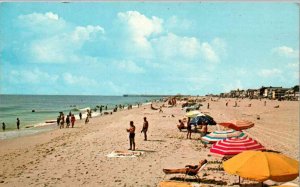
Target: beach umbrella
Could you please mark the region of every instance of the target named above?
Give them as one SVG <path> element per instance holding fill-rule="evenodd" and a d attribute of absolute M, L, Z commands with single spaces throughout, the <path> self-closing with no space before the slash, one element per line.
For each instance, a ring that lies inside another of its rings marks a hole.
<path fill-rule="evenodd" d="M 223 163 L 223 168 L 227 173 L 239 175 L 239 176 L 244 178 L 261 182 L 265 181 L 270 179 L 270 180 L 278 182 L 285 182 L 293 180 L 297 178 L 299 174 L 299 163 L 298 161 L 281 154 L 272 152 L 252 151 L 245 151 L 241 153 L 224 162 Z"/>
<path fill-rule="evenodd" d="M 192 125 L 197 125 L 202 123 L 203 122 L 209 125 L 216 125 L 216 123 L 212 117 L 208 115 L 202 114 L 203 115 L 199 115 L 193 118 L 192 119 L 190 122 Z"/>
<path fill-rule="evenodd" d="M 195 117 L 199 115 L 205 115 L 203 114 L 199 111 L 195 110 L 193 111 L 187 112 L 185 115 L 188 117 Z"/>
<path fill-rule="evenodd" d="M 201 137 L 201 140 L 206 143 L 214 143 L 220 140 L 222 140 L 228 138 L 239 137 L 243 137 L 247 136 L 244 132 L 232 130 L 227 130 L 225 131 L 216 131 L 212 132 L 209 134 L 205 136 Z"/>
<path fill-rule="evenodd" d="M 244 120 L 231 120 L 231 121 L 219 123 L 219 125 L 226 127 L 231 129 L 238 130 L 238 131 L 250 128 L 254 126 L 254 123 L 250 121 Z"/>
<path fill-rule="evenodd" d="M 217 142 L 211 147 L 210 152 L 214 155 L 224 157 L 231 157 L 240 153 L 247 150 L 265 150 L 265 147 L 255 140 L 249 137 L 242 137 L 240 138 L 230 138 L 221 140 Z"/>

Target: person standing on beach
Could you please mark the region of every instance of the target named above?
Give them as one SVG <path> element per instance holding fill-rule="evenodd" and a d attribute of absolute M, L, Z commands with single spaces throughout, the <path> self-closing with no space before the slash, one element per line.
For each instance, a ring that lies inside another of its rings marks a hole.
<path fill-rule="evenodd" d="M 60 116 L 58 116 L 57 119 L 57 126 L 59 126 L 60 120 Z"/>
<path fill-rule="evenodd" d="M 70 117 L 71 116 L 67 115 L 66 120 L 66 128 L 69 128 L 70 124 Z"/>
<path fill-rule="evenodd" d="M 64 128 L 64 114 L 62 112 L 60 119 L 60 129 L 63 128 Z"/>
<path fill-rule="evenodd" d="M 19 130 L 20 122 L 19 118 L 17 118 L 17 123 L 16 121 L 17 125 L 17 129 Z"/>
<path fill-rule="evenodd" d="M 188 117 L 187 126 L 187 139 L 191 139 L 191 135 L 192 131 L 190 121 L 190 117 Z"/>
<path fill-rule="evenodd" d="M 129 132 L 129 138 L 130 148 L 127 150 L 131 150 L 135 151 L 135 129 L 134 122 L 132 121 L 130 121 L 130 128 L 126 130 L 128 131 L 126 132 Z"/>
<path fill-rule="evenodd" d="M 88 113 L 85 120 L 85 124 L 87 124 L 89 121 L 89 117 Z"/>
<path fill-rule="evenodd" d="M 79 115 L 81 121 L 82 119 L 82 113 L 80 111 Z"/>
<path fill-rule="evenodd" d="M 3 121 L 2 126 L 3 131 L 5 131 L 6 126 L 4 122 Z"/>
<path fill-rule="evenodd" d="M 208 110 L 210 106 L 210 105 L 208 102 L 207 107 Z"/>
<path fill-rule="evenodd" d="M 76 120 L 74 115 L 73 113 L 71 117 L 71 121 L 72 129 L 74 126 L 74 124 Z"/>
<path fill-rule="evenodd" d="M 147 117 L 144 117 L 144 121 L 142 131 L 141 129 L 141 134 L 143 131 L 144 135 L 144 141 L 147 141 L 147 132 L 149 124 L 146 118 Z"/>

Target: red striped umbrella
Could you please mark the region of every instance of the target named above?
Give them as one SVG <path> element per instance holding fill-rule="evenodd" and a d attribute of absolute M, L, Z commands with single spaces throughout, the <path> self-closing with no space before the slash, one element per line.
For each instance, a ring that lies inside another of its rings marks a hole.
<path fill-rule="evenodd" d="M 219 123 L 219 125 L 221 125 L 225 127 L 239 131 L 250 128 L 254 126 L 254 123 L 250 121 L 244 120 L 231 120 L 231 121 Z"/>
<path fill-rule="evenodd" d="M 260 143 L 253 139 L 249 137 L 242 137 L 240 138 L 230 138 L 218 141 L 211 147 L 210 152 L 214 154 L 215 155 L 223 157 L 231 157 L 244 151 L 249 150 L 265 150 L 264 145 L 263 147 Z"/>

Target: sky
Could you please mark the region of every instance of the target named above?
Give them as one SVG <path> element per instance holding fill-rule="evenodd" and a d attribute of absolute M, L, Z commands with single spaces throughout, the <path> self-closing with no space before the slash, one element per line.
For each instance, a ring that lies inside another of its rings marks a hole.
<path fill-rule="evenodd" d="M 254 89 L 263 86 L 280 86 L 289 88 L 299 84 L 299 6 L 294 3 L 270 2 L 247 2 L 125 2 L 73 2 L 69 3 L 49 2 L 34 2 L 28 3 L 16 2 L 0 3 L 0 94 L 109 95 L 136 94 L 187 94 L 194 95 L 217 94 L 235 89 Z"/>

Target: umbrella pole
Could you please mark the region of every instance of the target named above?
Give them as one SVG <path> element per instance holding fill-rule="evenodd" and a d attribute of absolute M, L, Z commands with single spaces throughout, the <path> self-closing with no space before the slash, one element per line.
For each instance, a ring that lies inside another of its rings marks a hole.
<path fill-rule="evenodd" d="M 240 175 L 239 177 L 239 187 L 240 185 Z"/>

